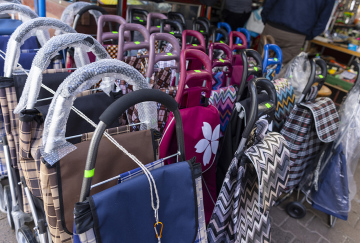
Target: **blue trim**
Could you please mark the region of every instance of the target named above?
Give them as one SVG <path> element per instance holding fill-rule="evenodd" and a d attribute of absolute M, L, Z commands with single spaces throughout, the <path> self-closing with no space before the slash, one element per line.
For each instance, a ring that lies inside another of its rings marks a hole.
<path fill-rule="evenodd" d="M 46 0 L 38 0 L 38 11 L 39 13 L 38 12 L 39 17 L 46 17 Z"/>
<path fill-rule="evenodd" d="M 237 31 L 244 34 L 246 36 L 247 42 L 247 48 L 251 47 L 250 46 L 251 38 L 250 32 L 245 28 L 238 28 Z M 237 38 L 236 40 L 236 44 L 242 43 L 240 39 L 241 38 Z"/>
<path fill-rule="evenodd" d="M 218 28 L 222 28 L 226 30 L 228 33 L 229 35 L 232 30 L 231 27 L 228 23 L 224 22 L 218 22 L 217 26 Z M 222 36 L 223 35 L 218 33 L 216 37 L 216 41 L 220 41 L 220 40 Z"/>
<path fill-rule="evenodd" d="M 271 65 L 276 65 L 276 69 L 275 70 L 276 74 L 278 74 L 281 68 L 283 59 L 282 52 L 279 46 L 278 46 L 274 44 L 266 44 L 264 47 L 264 51 L 263 68 L 263 72 L 265 73 L 268 66 Z M 276 55 L 276 58 L 269 58 L 269 52 L 270 50 L 274 51 Z"/>

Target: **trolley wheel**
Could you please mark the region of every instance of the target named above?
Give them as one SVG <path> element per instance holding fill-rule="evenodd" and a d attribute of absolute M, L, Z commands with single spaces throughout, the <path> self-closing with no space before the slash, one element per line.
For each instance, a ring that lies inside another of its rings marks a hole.
<path fill-rule="evenodd" d="M 18 229 L 17 234 L 17 242 L 20 243 L 37 243 L 37 241 L 33 233 L 29 227 L 25 225 Z"/>
<path fill-rule="evenodd" d="M 4 201 L 7 215 L 7 219 L 10 227 L 12 229 L 14 229 L 14 224 L 13 219 L 11 214 L 12 208 L 12 199 L 10 189 L 10 188 L 8 185 L 4 187 Z"/>
<path fill-rule="evenodd" d="M 289 213 L 287 214 L 293 218 L 299 219 L 303 218 L 306 214 L 306 210 L 305 206 L 301 203 L 297 201 L 292 202 L 288 203 L 286 207 L 286 212 Z"/>

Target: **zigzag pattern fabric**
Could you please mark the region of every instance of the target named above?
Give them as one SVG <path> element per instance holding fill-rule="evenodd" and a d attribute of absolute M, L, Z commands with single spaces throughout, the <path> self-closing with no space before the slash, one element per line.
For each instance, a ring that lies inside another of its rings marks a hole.
<path fill-rule="evenodd" d="M 227 125 L 230 119 L 231 114 L 235 103 L 236 97 L 236 89 L 232 86 L 228 86 L 230 87 L 225 87 L 215 90 L 213 90 L 209 99 L 209 103 L 216 107 L 218 109 L 220 117 L 220 136 L 222 137 L 225 131 Z"/>
<path fill-rule="evenodd" d="M 207 230 L 209 242 L 270 242 L 270 225 L 269 210 L 286 185 L 289 174 L 289 152 L 286 141 L 280 134 L 273 132 L 266 134 L 268 123 L 266 120 L 261 120 L 256 123 L 254 144 L 246 150 L 240 160 L 235 156 L 228 171 L 225 179 Z M 250 159 L 251 163 L 244 163 Z"/>
<path fill-rule="evenodd" d="M 276 111 L 274 117 L 273 127 L 273 131 L 279 132 L 282 128 L 284 124 L 286 119 L 289 115 L 294 107 L 295 99 L 295 94 L 293 88 L 291 84 L 287 79 L 281 78 L 272 81 L 275 87 L 277 94 L 277 106 Z"/>

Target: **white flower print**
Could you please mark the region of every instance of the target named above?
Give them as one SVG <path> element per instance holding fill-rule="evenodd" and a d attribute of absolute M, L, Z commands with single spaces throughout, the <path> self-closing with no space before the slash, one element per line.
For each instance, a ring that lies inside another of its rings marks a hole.
<path fill-rule="evenodd" d="M 216 127 L 213 132 L 211 126 L 208 122 L 203 122 L 202 130 L 204 138 L 205 139 L 202 139 L 195 145 L 196 153 L 202 153 L 204 152 L 203 158 L 203 162 L 204 166 L 205 166 L 210 163 L 210 161 L 212 154 L 216 154 L 218 147 L 219 143 L 218 138 L 219 140 L 220 130 L 220 124 L 216 126 Z"/>

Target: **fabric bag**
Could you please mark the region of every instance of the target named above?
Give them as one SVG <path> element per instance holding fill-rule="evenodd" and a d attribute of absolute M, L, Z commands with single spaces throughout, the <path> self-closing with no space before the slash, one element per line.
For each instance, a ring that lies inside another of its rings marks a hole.
<path fill-rule="evenodd" d="M 185 161 L 185 149 L 181 118 L 177 103 L 168 95 L 160 91 L 154 90 L 138 90 L 130 93 L 121 98 L 107 109 L 100 117 L 101 122 L 96 129 L 92 142 L 99 141 L 103 135 L 99 132 L 124 112 L 128 107 L 144 101 L 154 101 L 163 103 L 174 114 L 176 122 L 179 161 L 184 161 L 169 165 L 163 166 L 150 172 L 143 166 L 141 168 L 145 173 L 89 197 L 91 177 L 85 178 L 79 202 L 75 207 L 75 226 L 81 242 L 155 242 L 172 242 L 175 238 L 177 242 L 195 242 L 198 237 L 199 224 L 205 231 L 205 222 L 199 215 L 197 191 L 199 185 L 201 189 L 201 167 L 193 160 Z M 84 171 L 91 171 L 95 165 L 95 156 L 93 160 L 88 160 Z M 98 149 L 96 145 L 89 153 L 96 153 Z M 141 166 L 141 162 L 134 158 L 134 162 Z M 206 237 L 199 242 L 206 242 Z"/>

